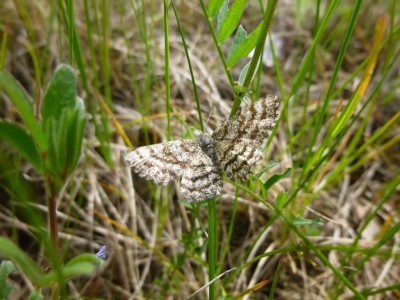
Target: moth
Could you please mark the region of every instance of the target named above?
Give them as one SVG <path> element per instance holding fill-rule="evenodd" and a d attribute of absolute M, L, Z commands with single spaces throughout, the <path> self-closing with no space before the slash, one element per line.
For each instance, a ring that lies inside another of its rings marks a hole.
<path fill-rule="evenodd" d="M 172 181 L 181 177 L 180 197 L 188 201 L 198 201 L 208 199 L 221 194 L 223 181 L 222 176 L 224 171 L 229 179 L 233 181 L 246 179 L 252 167 L 262 160 L 262 152 L 258 150 L 263 141 L 269 137 L 278 117 L 278 97 L 271 95 L 260 99 L 244 107 L 238 114 L 222 123 L 211 135 L 201 133 L 196 140 L 180 140 L 140 147 L 127 153 L 125 158 L 127 162 L 138 175 L 157 184 L 166 185 Z"/>

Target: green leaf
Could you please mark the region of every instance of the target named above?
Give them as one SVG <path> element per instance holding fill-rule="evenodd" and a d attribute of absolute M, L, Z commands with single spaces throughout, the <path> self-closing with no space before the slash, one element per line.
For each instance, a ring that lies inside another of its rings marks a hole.
<path fill-rule="evenodd" d="M 241 85 L 243 85 L 251 64 L 251 62 L 250 60 L 242 70 L 238 80 Z M 260 65 L 261 61 L 261 56 L 258 61 L 256 69 L 258 69 Z M 256 72 L 254 72 L 252 77 L 251 80 L 253 80 L 255 75 L 256 75 Z"/>
<path fill-rule="evenodd" d="M 42 300 L 44 299 L 40 292 L 37 290 L 35 290 L 29 295 L 28 300 Z"/>
<path fill-rule="evenodd" d="M 30 131 L 32 136 L 39 148 L 41 153 L 47 151 L 47 147 L 44 134 L 39 124 L 34 115 L 31 103 L 23 90 L 13 77 L 9 74 L 3 71 L 0 71 L 0 84 L 8 94 L 11 100 L 18 110 L 22 118 Z"/>
<path fill-rule="evenodd" d="M 223 4 L 224 0 L 210 0 L 208 6 L 208 13 L 211 18 L 217 13 L 222 4 Z"/>
<path fill-rule="evenodd" d="M 49 85 L 44 98 L 42 111 L 43 123 L 49 148 L 46 163 L 46 167 L 50 172 L 61 180 L 73 171 L 80 157 L 84 130 L 85 122 L 85 109 L 83 101 L 76 94 L 76 77 L 72 68 L 62 64 L 56 71 Z"/>
<path fill-rule="evenodd" d="M 49 120 L 51 118 L 58 120 L 61 115 L 63 110 L 67 108 L 76 108 L 76 101 L 77 97 L 76 92 L 77 80 L 74 71 L 70 66 L 64 65 L 60 65 L 56 70 L 48 86 L 43 99 L 42 110 L 42 115 L 43 127 L 46 128 L 46 124 Z"/>
<path fill-rule="evenodd" d="M 276 199 L 275 203 L 276 207 L 278 207 L 280 209 L 284 208 L 288 200 L 288 195 L 287 193 L 279 192 L 279 193 Z"/>
<path fill-rule="evenodd" d="M 293 225 L 316 225 L 320 226 L 324 225 L 324 223 L 323 219 L 319 218 L 313 219 L 308 219 L 297 216 L 293 222 L 292 221 Z"/>
<path fill-rule="evenodd" d="M 61 126 L 57 126 L 55 119 L 50 119 L 46 124 L 45 130 L 47 137 L 48 151 L 46 159 L 46 169 L 52 174 L 58 178 L 54 179 L 60 179 L 64 169 L 66 163 L 65 159 L 61 159 L 60 149 L 61 149 L 60 145 L 62 145 L 62 141 Z M 60 119 L 64 119 L 64 115 L 62 115 Z M 61 124 L 65 124 L 65 122 L 61 122 Z"/>
<path fill-rule="evenodd" d="M 249 69 L 251 62 L 252 61 L 249 61 L 242 70 L 239 76 L 238 82 L 242 85 L 243 85 L 245 79 Z"/>
<path fill-rule="evenodd" d="M 17 246 L 12 242 L 4 237 L 0 237 L 0 255 L 15 262 L 26 276 L 27 276 L 34 285 L 37 285 L 40 279 L 44 275 L 40 269 L 31 258 L 30 258 Z"/>
<path fill-rule="evenodd" d="M 33 140 L 29 134 L 25 130 L 19 126 L 13 123 L 8 122 L 0 121 L 0 138 L 15 148 L 15 149 L 20 155 L 26 159 L 35 167 L 37 171 L 42 172 L 43 170 L 43 166 L 41 158 L 38 152 Z"/>
<path fill-rule="evenodd" d="M 260 172 L 255 175 L 256 177 L 260 178 L 265 172 L 278 164 L 279 164 L 279 162 L 275 160 L 272 160 L 267 163 L 267 164 Z"/>
<path fill-rule="evenodd" d="M 284 214 L 285 218 L 280 218 L 284 221 L 282 222 L 288 223 L 292 223 L 296 220 L 296 216 L 289 210 L 287 209 L 283 209 L 282 212 Z"/>
<path fill-rule="evenodd" d="M 64 280 L 74 277 L 86 274 L 91 274 L 95 270 L 95 266 L 93 263 L 87 262 L 80 262 L 79 264 L 75 264 L 63 267 L 62 270 Z M 41 277 L 37 284 L 38 287 L 48 287 L 53 286 L 58 283 L 58 274 L 54 271 L 52 271 Z"/>
<path fill-rule="evenodd" d="M 73 258 L 66 263 L 65 266 L 70 266 L 77 265 L 81 263 L 88 263 L 88 262 L 100 265 L 104 263 L 104 260 L 101 259 L 94 254 L 87 253 L 83 253 L 85 254 L 82 254 Z"/>
<path fill-rule="evenodd" d="M 11 292 L 13 287 L 9 284 L 8 285 L 7 279 L 10 274 L 16 269 L 14 264 L 10 261 L 5 260 L 1 262 L 0 269 L 0 300 L 6 300 Z"/>
<path fill-rule="evenodd" d="M 101 265 L 105 262 L 94 254 L 86 253 L 75 257 L 68 261 L 62 269 L 64 279 L 69 279 L 69 278 L 86 274 L 90 274 L 94 272 L 97 265 Z M 51 272 L 42 277 L 38 284 L 39 287 L 52 286 L 58 282 L 58 274 L 54 271 Z"/>
<path fill-rule="evenodd" d="M 228 63 L 228 67 L 232 68 L 239 60 L 242 57 L 248 56 L 251 51 L 256 47 L 260 33 L 262 28 L 263 22 L 261 22 L 253 32 L 239 45 L 235 52 L 232 53 L 229 59 Z"/>
<path fill-rule="evenodd" d="M 225 0 L 222 5 L 219 11 L 218 10 L 217 27 L 217 32 L 218 34 L 224 21 L 227 15 L 229 10 L 228 8 L 229 0 Z"/>
<path fill-rule="evenodd" d="M 236 81 L 233 87 L 233 90 L 234 94 L 241 98 L 245 97 L 244 96 L 248 91 L 249 90 L 245 87 L 239 84 L 236 84 Z"/>
<path fill-rule="evenodd" d="M 243 13 L 247 0 L 235 0 L 228 12 L 228 13 L 221 26 L 218 37 L 221 44 L 230 36 L 237 27 L 240 19 Z"/>
<path fill-rule="evenodd" d="M 282 179 L 287 177 L 292 173 L 292 169 L 290 168 L 289 168 L 283 173 L 279 174 L 275 174 L 268 179 L 264 184 L 264 186 L 267 190 L 274 184 Z"/>
<path fill-rule="evenodd" d="M 68 173 L 72 172 L 75 168 L 80 157 L 82 146 L 83 137 L 86 120 L 84 111 L 83 102 L 79 97 L 77 103 L 81 103 L 83 105 L 78 104 L 77 108 L 72 111 L 68 111 L 68 121 L 67 119 L 68 127 L 66 144 L 69 146 L 65 148 L 68 150 L 67 154 L 67 163 L 69 170 L 67 170 L 67 174 Z"/>
<path fill-rule="evenodd" d="M 77 96 L 75 100 L 75 109 L 79 111 L 80 117 L 84 118 L 85 116 L 85 106 L 83 101 L 81 97 Z"/>
<path fill-rule="evenodd" d="M 251 181 L 252 185 L 254 181 L 258 183 L 260 187 L 260 195 L 263 197 L 261 198 L 266 198 L 267 196 L 267 191 L 264 186 L 262 181 L 261 181 L 259 177 L 255 176 L 252 176 L 251 179 L 252 179 Z M 250 186 L 250 190 L 253 190 L 254 188 L 255 187 L 251 188 Z M 250 181 L 249 182 L 250 184 Z"/>
<path fill-rule="evenodd" d="M 49 149 L 46 164 L 48 170 L 61 179 L 65 176 L 69 175 L 75 168 L 79 159 L 81 152 L 83 137 L 85 122 L 86 120 L 84 115 L 80 108 L 74 109 L 67 109 L 63 111 L 57 123 L 52 117 L 47 124 L 49 128 L 47 128 Z"/>
<path fill-rule="evenodd" d="M 228 53 L 228 61 L 233 53 L 236 52 L 237 49 L 247 37 L 247 33 L 243 27 L 244 26 L 240 25 L 236 33 L 233 41 Z"/>

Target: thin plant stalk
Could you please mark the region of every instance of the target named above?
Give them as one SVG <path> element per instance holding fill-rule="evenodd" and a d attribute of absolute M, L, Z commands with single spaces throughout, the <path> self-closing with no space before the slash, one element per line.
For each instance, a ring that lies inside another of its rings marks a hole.
<path fill-rule="evenodd" d="M 210 282 L 215 278 L 216 270 L 216 241 L 217 237 L 216 236 L 216 211 L 215 198 L 213 198 L 208 201 L 209 217 L 208 215 L 209 223 L 209 229 L 208 227 L 209 232 L 208 253 L 209 280 Z M 215 286 L 213 282 L 209 287 L 209 300 L 215 300 Z"/>
<path fill-rule="evenodd" d="M 48 207 L 49 225 L 50 235 L 52 243 L 58 257 L 60 257 L 61 252 L 60 250 L 60 246 L 58 232 L 57 214 L 56 199 L 56 191 L 55 182 L 50 178 L 48 179 L 47 198 Z"/>

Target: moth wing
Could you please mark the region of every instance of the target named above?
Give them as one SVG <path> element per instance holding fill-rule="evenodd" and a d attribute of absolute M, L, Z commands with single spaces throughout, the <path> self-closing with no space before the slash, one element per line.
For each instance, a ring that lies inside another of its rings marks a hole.
<path fill-rule="evenodd" d="M 233 180 L 233 181 L 246 179 L 251 170 L 251 167 L 255 165 L 262 160 L 262 152 L 258 150 L 258 146 L 256 142 L 249 141 L 236 143 L 237 144 L 225 143 L 224 141 L 216 143 L 215 147 L 218 159 L 221 167 L 225 172 L 229 179 Z"/>
<path fill-rule="evenodd" d="M 195 155 L 193 157 L 189 167 L 184 172 L 181 182 L 180 194 L 182 198 L 188 201 L 198 201 L 208 199 L 220 195 L 222 188 L 222 180 L 221 171 L 213 163 L 210 157 L 206 155 L 202 150 Z"/>
<path fill-rule="evenodd" d="M 277 96 L 268 95 L 269 96 L 262 98 L 243 108 L 242 111 L 224 122 L 213 132 L 212 137 L 215 142 L 222 141 L 229 143 L 252 142 L 259 147 L 264 140 L 269 137 L 274 126 L 275 126 L 278 115 L 278 105 L 279 105 Z"/>
<path fill-rule="evenodd" d="M 166 185 L 184 174 L 185 170 L 188 168 L 194 154 L 198 153 L 201 149 L 195 141 L 191 140 L 178 140 L 174 141 L 140 147 L 127 153 L 125 159 L 136 173 L 140 176 L 157 184 Z"/>
<path fill-rule="evenodd" d="M 225 122 L 215 130 L 212 136 L 214 147 L 216 153 L 221 167 L 231 180 L 244 180 L 250 172 L 252 167 L 262 160 L 262 154 L 258 149 L 263 141 L 269 137 L 278 117 L 278 100 L 276 96 L 267 96 L 243 108 L 241 112 Z"/>

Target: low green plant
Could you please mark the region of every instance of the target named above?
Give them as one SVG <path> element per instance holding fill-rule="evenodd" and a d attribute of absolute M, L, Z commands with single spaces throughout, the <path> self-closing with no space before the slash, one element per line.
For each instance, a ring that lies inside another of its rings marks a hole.
<path fill-rule="evenodd" d="M 41 242 L 52 264 L 53 271 L 46 273 L 16 245 L 8 239 L 0 237 L 0 255 L 15 262 L 21 272 L 23 272 L 37 289 L 45 287 L 54 287 L 54 296 L 61 292 L 65 297 L 65 284 L 68 279 L 75 276 L 92 273 L 95 267 L 93 263 L 98 263 L 102 260 L 92 254 L 83 254 L 63 264 L 60 254 L 60 247 L 56 211 L 56 197 L 77 165 L 81 152 L 85 122 L 85 109 L 82 99 L 77 96 L 76 88 L 77 80 L 73 69 L 66 65 L 60 65 L 50 80 L 42 101 L 41 117 L 36 116 L 30 100 L 24 91 L 13 77 L 5 71 L 0 71 L 0 85 L 8 95 L 20 114 L 25 126 L 23 127 L 14 122 L 0 120 L 0 138 L 14 148 L 14 152 L 27 160 L 44 179 L 47 199 L 51 243 L 48 244 L 45 230 L 42 231 Z M 6 286 L 2 290 L 6 292 L 10 289 Z"/>

